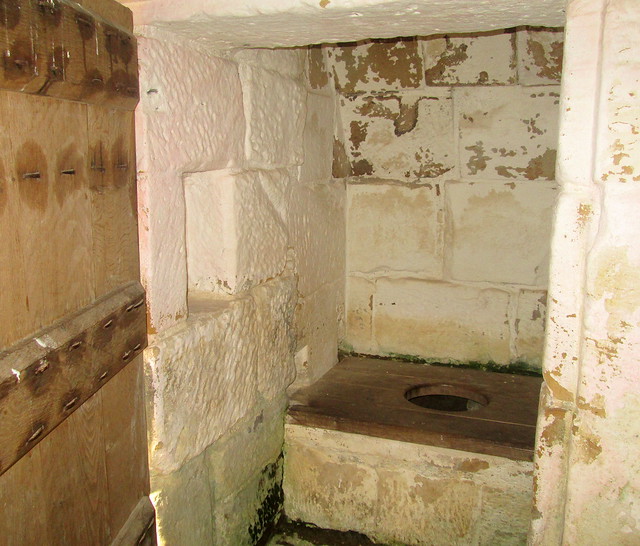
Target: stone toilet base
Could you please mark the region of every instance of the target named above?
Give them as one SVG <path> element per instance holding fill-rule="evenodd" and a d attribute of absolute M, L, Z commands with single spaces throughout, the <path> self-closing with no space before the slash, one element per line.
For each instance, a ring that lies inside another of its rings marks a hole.
<path fill-rule="evenodd" d="M 285 512 L 290 519 L 305 521 L 325 528 L 359 531 L 377 541 L 389 543 L 465 545 L 525 544 L 531 515 L 534 432 L 540 379 L 535 378 L 367 359 L 350 359 L 345 360 L 314 385 L 297 393 L 293 398 L 285 431 Z M 411 387 L 430 384 L 463 385 L 485 396 L 489 404 L 471 411 L 444 412 L 416 407 L 404 397 Z"/>

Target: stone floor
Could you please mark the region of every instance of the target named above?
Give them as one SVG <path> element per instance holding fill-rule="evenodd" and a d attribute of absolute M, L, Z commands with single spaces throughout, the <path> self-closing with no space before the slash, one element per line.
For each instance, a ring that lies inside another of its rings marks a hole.
<path fill-rule="evenodd" d="M 354 532 L 346 532 L 324 529 L 311 525 L 297 522 L 293 522 L 283 517 L 278 524 L 270 538 L 263 544 L 266 546 L 372 546 L 380 543 L 374 543 L 364 535 Z"/>

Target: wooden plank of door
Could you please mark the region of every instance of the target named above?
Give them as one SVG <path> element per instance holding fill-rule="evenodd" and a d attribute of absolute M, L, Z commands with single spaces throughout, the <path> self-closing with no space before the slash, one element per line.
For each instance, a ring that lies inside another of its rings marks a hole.
<path fill-rule="evenodd" d="M 139 265 L 137 219 L 137 208 L 134 128 L 134 118 L 132 112 L 88 106 L 90 179 L 93 232 L 93 254 L 95 274 L 95 291 L 98 295 L 107 293 L 122 284 L 139 278 Z"/>
<path fill-rule="evenodd" d="M 144 408 L 144 381 L 142 356 L 139 356 L 118 374 L 102 389 L 103 403 L 103 421 L 105 440 L 105 451 L 108 480 L 109 526 L 115 534 L 122 528 L 142 497 L 149 494 L 148 466 L 146 444 L 146 428 Z"/>
<path fill-rule="evenodd" d="M 19 252 L 12 252 L 11 261 L 3 264 L 3 280 L 14 292 L 2 323 L 0 342 L 2 346 L 7 346 L 52 322 L 87 305 L 95 298 L 92 256 L 92 215 L 86 171 L 88 143 L 86 129 L 86 105 L 0 91 L 0 113 L 13 143 L 5 153 L 10 159 L 13 211 L 8 214 L 15 222 L 15 226 L 7 226 L 11 236 L 18 241 Z"/>

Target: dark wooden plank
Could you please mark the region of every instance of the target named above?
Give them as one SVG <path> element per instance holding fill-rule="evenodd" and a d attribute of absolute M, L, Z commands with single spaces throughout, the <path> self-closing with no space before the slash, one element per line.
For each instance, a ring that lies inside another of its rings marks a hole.
<path fill-rule="evenodd" d="M 141 498 L 149 494 L 145 414 L 144 409 L 144 384 L 142 355 L 115 376 L 102 390 L 106 467 L 109 478 L 108 489 L 109 523 L 111 530 L 111 536 L 116 536 L 125 524 Z"/>
<path fill-rule="evenodd" d="M 120 532 L 112 542 L 110 546 L 153 546 L 156 544 L 155 521 L 155 510 L 149 498 L 146 495 L 139 500 Z"/>
<path fill-rule="evenodd" d="M 292 423 L 425 444 L 524 460 L 532 460 L 535 437 L 536 414 L 540 383 L 538 378 L 513 376 L 473 370 L 414 365 L 385 360 L 349 358 L 342 362 L 313 385 L 293 394 L 287 420 Z M 489 405 L 478 410 L 466 412 L 441 412 L 415 406 L 405 399 L 404 393 L 411 387 L 425 384 L 464 385 L 487 396 L 490 400 Z"/>
<path fill-rule="evenodd" d="M 2 424 L 0 428 L 0 473 L 5 471 L 73 412 L 86 400 L 140 353 L 146 345 L 146 313 L 143 290 L 139 283 L 131 283 L 78 313 L 69 316 L 8 350 L 0 352 L 0 417 Z"/>
<path fill-rule="evenodd" d="M 84 7 L 70 0 L 14 0 L 0 4 L 0 27 L 4 27 L 0 35 L 0 43 L 3 53 L 3 60 L 0 72 L 0 88 L 8 90 L 54 97 L 133 110 L 138 100 L 136 44 L 135 38 L 130 30 L 113 22 L 108 22 L 99 15 L 86 9 L 99 7 L 99 3 L 86 1 Z M 120 9 L 100 10 L 107 15 L 117 12 L 120 20 L 129 26 L 129 20 Z"/>

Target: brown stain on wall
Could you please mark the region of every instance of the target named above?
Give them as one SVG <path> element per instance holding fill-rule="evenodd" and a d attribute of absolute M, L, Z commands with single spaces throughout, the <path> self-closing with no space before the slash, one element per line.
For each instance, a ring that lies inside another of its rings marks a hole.
<path fill-rule="evenodd" d="M 584 464 L 592 464 L 602 452 L 602 448 L 600 442 L 600 438 L 591 433 L 579 428 L 579 427 L 574 424 L 572 428 L 572 432 L 576 448 L 576 455 L 578 460 Z"/>
<path fill-rule="evenodd" d="M 593 214 L 593 210 L 591 204 L 585 204 L 581 203 L 578 208 L 577 214 L 578 216 L 577 222 L 579 227 L 583 230 L 586 225 Z"/>
<path fill-rule="evenodd" d="M 322 89 L 328 85 L 329 81 L 329 74 L 326 67 L 324 57 L 324 51 L 321 45 L 313 45 L 308 48 L 309 70 L 308 74 L 309 82 L 312 89 Z"/>
<path fill-rule="evenodd" d="M 491 160 L 490 156 L 485 155 L 484 147 L 482 141 L 477 141 L 475 145 L 465 147 L 466 150 L 474 153 L 467 162 L 468 174 L 475 174 L 486 169 L 487 165 L 487 160 Z"/>
<path fill-rule="evenodd" d="M 469 45 L 465 44 L 453 45 L 449 36 L 445 35 L 444 38 L 446 45 L 444 51 L 433 66 L 425 70 L 425 76 L 427 85 L 443 84 L 443 77 L 447 69 L 461 64 L 468 59 L 467 50 Z M 427 43 L 431 39 L 441 39 L 440 36 L 426 39 Z"/>
<path fill-rule="evenodd" d="M 417 88 L 422 84 L 422 63 L 418 48 L 418 41 L 414 38 L 409 39 L 377 40 L 368 43 L 352 44 L 340 44 L 340 47 L 335 49 L 335 61 L 344 65 L 345 77 L 344 82 L 339 75 L 336 79 L 336 84 L 343 93 L 352 93 L 361 90 L 361 83 L 369 83 L 370 76 L 382 88 L 386 86 L 396 89 Z"/>
<path fill-rule="evenodd" d="M 536 76 L 553 81 L 560 81 L 561 77 L 563 61 L 563 42 L 559 40 L 551 42 L 548 53 L 541 41 L 536 40 L 535 36 L 530 35 L 527 41 L 527 51 L 537 69 Z"/>
<path fill-rule="evenodd" d="M 529 180 L 545 179 L 550 181 L 555 179 L 555 167 L 557 151 L 548 148 L 544 153 L 531 159 L 526 167 L 520 167 L 498 166 L 494 167 L 497 174 L 502 177 L 509 178 L 515 178 L 519 177 L 515 173 L 522 175 Z"/>
<path fill-rule="evenodd" d="M 368 176 L 373 175 L 373 166 L 370 162 L 365 159 L 362 159 L 351 162 L 351 176 Z"/>
<path fill-rule="evenodd" d="M 358 150 L 361 144 L 366 140 L 368 123 L 366 122 L 355 121 L 351 121 L 350 126 L 350 141 L 352 145 L 352 150 Z"/>
<path fill-rule="evenodd" d="M 467 459 L 457 465 L 457 469 L 464 472 L 473 472 L 473 473 L 488 469 L 490 465 L 488 462 L 480 459 Z"/>
<path fill-rule="evenodd" d="M 350 175 L 351 171 L 350 163 L 343 143 L 338 139 L 334 137 L 333 151 L 332 174 L 332 178 L 344 178 Z"/>

